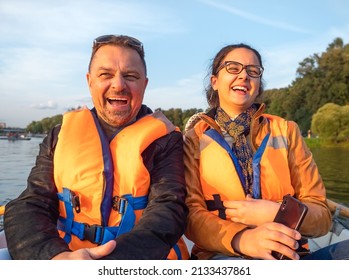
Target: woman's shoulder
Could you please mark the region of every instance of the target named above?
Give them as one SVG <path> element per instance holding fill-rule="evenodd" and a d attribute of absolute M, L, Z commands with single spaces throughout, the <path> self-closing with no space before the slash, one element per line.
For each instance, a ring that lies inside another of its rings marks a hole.
<path fill-rule="evenodd" d="M 196 124 L 200 121 L 205 113 L 203 112 L 198 112 L 190 117 L 186 123 L 184 128 L 184 132 L 182 133 L 186 134 L 191 130 L 193 129 Z"/>

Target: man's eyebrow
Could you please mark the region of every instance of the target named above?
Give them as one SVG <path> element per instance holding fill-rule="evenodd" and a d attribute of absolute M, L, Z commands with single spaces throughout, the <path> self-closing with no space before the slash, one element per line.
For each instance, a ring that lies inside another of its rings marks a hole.
<path fill-rule="evenodd" d="M 110 67 L 101 66 L 97 68 L 97 71 L 104 70 L 106 70 L 109 71 L 113 69 Z"/>

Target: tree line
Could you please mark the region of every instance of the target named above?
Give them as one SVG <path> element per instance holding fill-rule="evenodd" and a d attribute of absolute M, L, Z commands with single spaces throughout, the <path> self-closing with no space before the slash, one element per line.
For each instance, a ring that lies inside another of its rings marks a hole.
<path fill-rule="evenodd" d="M 177 108 L 172 108 L 168 110 L 164 110 L 158 109 L 156 110 L 161 110 L 164 114 L 171 122 L 177 126 L 183 131 L 186 123 L 192 115 L 199 112 L 203 112 L 205 110 L 198 108 L 193 108 L 184 110 Z M 63 119 L 63 114 L 59 114 L 52 117 L 47 117 L 39 121 L 33 121 L 26 127 L 26 131 L 36 134 L 41 134 L 46 133 L 52 128 L 58 124 L 61 124 Z M 70 111 L 80 109 L 80 107 L 76 108 L 72 108 L 67 111 Z"/>
<path fill-rule="evenodd" d="M 320 137 L 328 139 L 337 142 L 349 141 L 349 44 L 344 44 L 342 38 L 335 38 L 323 53 L 311 55 L 300 62 L 296 72 L 296 79 L 287 87 L 283 88 L 266 90 L 260 99 L 267 105 L 267 113 L 278 115 L 286 119 L 295 121 L 299 126 L 304 136 L 310 131 Z M 183 110 L 179 108 L 172 108 L 168 110 L 162 110 L 166 117 L 183 131 L 186 123 L 193 114 L 207 110 L 200 108 L 195 108 Z M 45 118 L 40 121 L 34 121 L 27 126 L 26 130 L 35 133 L 44 133 L 56 125 L 62 122 L 62 115 L 57 115 L 50 118 Z"/>
<path fill-rule="evenodd" d="M 263 100 L 266 104 L 268 113 L 278 115 L 287 119 L 295 121 L 299 126 L 304 135 L 309 129 L 320 137 L 329 138 L 338 142 L 349 140 L 348 114 L 337 114 L 332 110 L 335 107 L 327 104 L 335 104 L 337 109 L 346 112 L 346 108 L 349 103 L 349 44 L 344 45 L 342 38 L 336 38 L 333 42 L 329 44 L 325 52 L 318 54 L 314 54 L 306 58 L 300 63 L 296 73 L 296 79 L 286 88 L 267 90 L 263 96 Z M 337 127 L 338 131 L 333 131 L 334 134 L 330 137 L 329 132 L 330 127 Z M 338 120 L 339 115 L 344 119 Z"/>

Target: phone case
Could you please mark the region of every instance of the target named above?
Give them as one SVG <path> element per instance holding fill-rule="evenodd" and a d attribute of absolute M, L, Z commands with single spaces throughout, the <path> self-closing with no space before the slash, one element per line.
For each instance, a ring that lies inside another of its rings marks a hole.
<path fill-rule="evenodd" d="M 307 206 L 302 203 L 290 195 L 285 195 L 278 211 L 274 219 L 274 222 L 280 223 L 285 225 L 293 229 L 298 230 L 300 227 L 308 210 Z M 276 259 L 288 259 L 283 255 L 273 251 L 272 254 Z"/>

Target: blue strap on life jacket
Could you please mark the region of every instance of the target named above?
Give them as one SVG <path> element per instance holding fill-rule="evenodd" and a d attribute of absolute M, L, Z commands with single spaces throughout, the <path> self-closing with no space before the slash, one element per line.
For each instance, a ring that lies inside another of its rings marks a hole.
<path fill-rule="evenodd" d="M 253 158 L 252 164 L 253 168 L 253 181 L 252 194 L 253 198 L 258 199 L 256 198 L 261 198 L 261 194 L 260 169 L 261 171 L 260 166 L 261 159 L 267 145 L 270 136 L 269 132 L 264 138 L 260 146 L 256 152 Z"/>
<path fill-rule="evenodd" d="M 261 198 L 260 171 L 260 162 L 263 154 L 267 145 L 268 140 L 271 133 L 268 133 L 264 138 L 261 145 L 256 152 L 253 157 L 252 163 L 253 171 L 253 179 L 252 194 L 253 198 L 258 199 L 256 198 Z M 232 151 L 229 145 L 224 138 L 216 129 L 210 129 L 206 131 L 205 130 L 205 134 L 212 138 L 215 141 L 223 148 L 227 151 L 231 158 L 235 167 L 241 183 L 244 187 L 244 183 L 242 171 L 237 159 L 236 155 Z"/>
<path fill-rule="evenodd" d="M 225 140 L 224 138 L 217 130 L 213 129 L 210 129 L 206 131 L 203 133 L 210 137 L 216 142 L 223 148 L 227 151 L 229 155 L 232 160 L 240 180 L 241 185 L 245 188 L 244 185 L 245 183 L 243 179 L 243 174 L 240 165 L 236 156 L 233 152 L 229 145 Z"/>
<path fill-rule="evenodd" d="M 74 221 L 74 205 L 72 202 L 72 193 L 68 188 L 63 188 L 63 193 L 58 194 L 59 199 L 64 202 L 66 211 L 66 218 L 60 217 L 57 224 L 57 228 L 65 233 L 64 239 L 68 244 L 71 240 L 71 236 L 72 234 L 76 236 L 81 240 L 88 240 L 93 243 L 98 244 L 104 244 L 122 234 L 128 232 L 134 227 L 135 221 L 135 210 L 141 210 L 145 208 L 148 202 L 148 196 L 134 197 L 131 195 L 126 195 L 122 197 L 120 205 L 117 211 L 122 215 L 122 217 L 119 226 L 112 227 L 96 225 L 90 225 L 80 222 Z"/>
<path fill-rule="evenodd" d="M 62 193 L 58 193 L 58 196 L 59 200 L 63 201 L 65 206 L 66 212 L 66 217 L 64 226 L 65 230 L 65 234 L 64 239 L 67 244 L 71 241 L 71 236 L 70 232 L 72 231 L 74 215 L 73 208 L 73 204 L 72 193 L 69 189 L 65 188 L 63 188 L 63 192 Z M 58 226 L 62 226 L 59 223 Z"/>
<path fill-rule="evenodd" d="M 177 256 L 178 260 L 182 260 L 182 255 L 180 249 L 178 245 L 178 243 L 176 243 L 173 247 L 174 250 Z"/>

